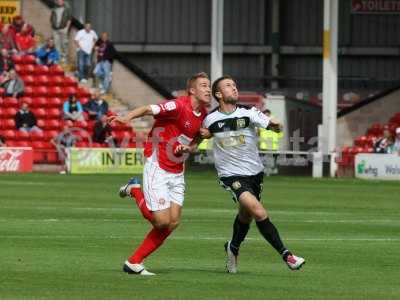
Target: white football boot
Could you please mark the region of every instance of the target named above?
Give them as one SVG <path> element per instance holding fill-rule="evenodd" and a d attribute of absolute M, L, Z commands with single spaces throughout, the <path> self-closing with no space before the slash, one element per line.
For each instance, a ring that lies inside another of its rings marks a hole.
<path fill-rule="evenodd" d="M 152 273 L 146 270 L 143 264 L 132 264 L 128 262 L 130 261 L 125 261 L 125 263 L 123 267 L 123 271 L 129 274 L 139 275 L 146 276 L 152 276 L 157 274 L 153 273 Z"/>
<path fill-rule="evenodd" d="M 231 251 L 230 246 L 231 241 L 227 241 L 224 246 L 227 256 L 226 265 L 226 269 L 228 273 L 232 273 L 233 274 L 237 273 L 237 266 L 238 256 L 237 256 Z"/>
<path fill-rule="evenodd" d="M 141 186 L 141 184 L 140 179 L 136 177 L 133 177 L 129 179 L 128 183 L 120 187 L 119 192 L 119 196 L 122 198 L 129 196 L 130 196 L 130 192 L 131 188 L 140 188 Z"/>
<path fill-rule="evenodd" d="M 305 259 L 301 257 L 296 256 L 292 254 L 289 254 L 286 258 L 285 263 L 286 261 L 287 266 L 292 270 L 299 270 L 305 263 Z"/>

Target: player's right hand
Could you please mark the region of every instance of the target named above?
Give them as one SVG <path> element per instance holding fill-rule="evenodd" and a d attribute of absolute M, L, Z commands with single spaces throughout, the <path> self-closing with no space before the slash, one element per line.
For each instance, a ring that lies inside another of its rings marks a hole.
<path fill-rule="evenodd" d="M 212 135 L 210 131 L 208 129 L 204 128 L 200 128 L 199 134 L 200 132 L 200 137 L 203 139 L 208 139 L 212 137 Z"/>

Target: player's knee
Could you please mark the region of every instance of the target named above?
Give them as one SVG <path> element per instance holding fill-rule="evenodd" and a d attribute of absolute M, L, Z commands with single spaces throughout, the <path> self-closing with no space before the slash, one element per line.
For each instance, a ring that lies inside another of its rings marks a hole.
<path fill-rule="evenodd" d="M 169 229 L 172 231 L 174 230 L 179 226 L 180 222 L 179 220 L 172 220 L 169 225 Z"/>
<path fill-rule="evenodd" d="M 267 213 L 265 209 L 263 208 L 258 208 L 254 210 L 254 217 L 256 221 L 263 220 L 267 217 Z"/>
<path fill-rule="evenodd" d="M 164 229 L 169 228 L 170 224 L 169 220 L 165 219 L 166 220 L 158 220 L 153 223 L 153 226 L 157 229 L 161 230 Z"/>

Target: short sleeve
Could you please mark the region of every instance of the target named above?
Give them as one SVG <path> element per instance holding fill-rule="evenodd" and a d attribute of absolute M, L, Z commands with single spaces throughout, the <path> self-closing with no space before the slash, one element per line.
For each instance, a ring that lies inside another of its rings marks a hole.
<path fill-rule="evenodd" d="M 159 109 L 153 109 L 153 112 L 158 112 L 153 116 L 156 118 L 170 118 L 174 119 L 178 118 L 180 114 L 182 109 L 182 105 L 180 102 L 171 100 L 173 101 L 165 101 L 159 104 L 154 105 Z"/>
<path fill-rule="evenodd" d="M 256 127 L 267 128 L 269 124 L 270 120 L 270 118 L 263 113 L 258 109 L 254 107 L 253 106 L 250 110 L 250 122 L 256 126 Z"/>

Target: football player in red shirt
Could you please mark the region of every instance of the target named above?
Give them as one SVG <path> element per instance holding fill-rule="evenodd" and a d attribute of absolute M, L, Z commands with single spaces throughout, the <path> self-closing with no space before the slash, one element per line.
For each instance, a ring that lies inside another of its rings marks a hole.
<path fill-rule="evenodd" d="M 144 147 L 144 154 L 146 158 L 143 174 L 143 193 L 138 178 L 131 178 L 128 183 L 120 188 L 120 197 L 130 196 L 134 198 L 143 216 L 154 226 L 141 244 L 123 266 L 123 270 L 129 274 L 154 275 L 146 270 L 143 264 L 144 259 L 158 248 L 179 224 L 184 197 L 185 186 L 184 177 L 184 161 L 187 152 L 194 150 L 197 145 L 195 140 L 199 134 L 200 128 L 207 113 L 206 108 L 211 103 L 211 92 L 210 81 L 206 73 L 197 73 L 187 81 L 187 90 L 188 96 L 182 96 L 172 100 L 168 100 L 156 105 L 149 105 L 136 108 L 124 116 L 109 116 L 109 122 L 116 121 L 126 123 L 133 119 L 148 115 L 154 116 L 155 122 Z"/>

